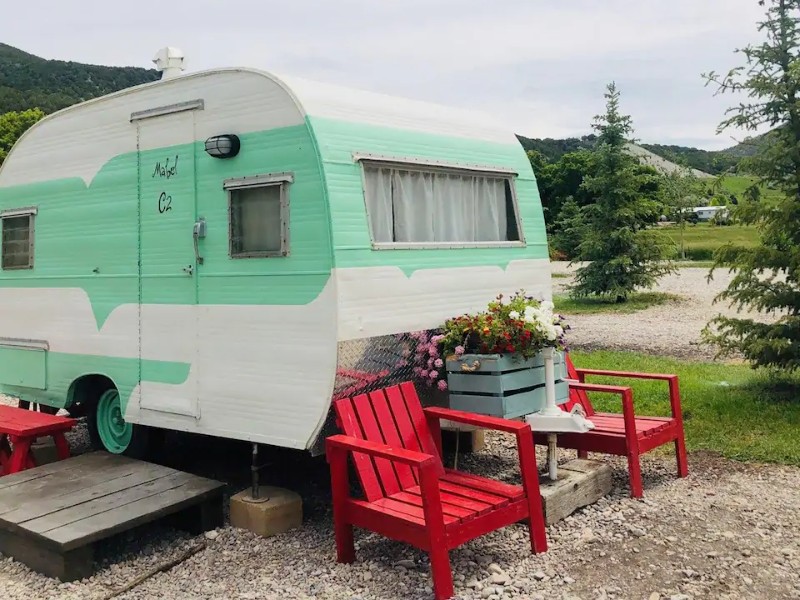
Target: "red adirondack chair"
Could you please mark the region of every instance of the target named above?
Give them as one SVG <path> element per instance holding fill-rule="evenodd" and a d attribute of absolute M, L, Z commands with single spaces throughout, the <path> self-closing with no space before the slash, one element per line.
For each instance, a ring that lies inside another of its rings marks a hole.
<path fill-rule="evenodd" d="M 403 384 L 334 402 L 338 425 L 346 434 L 326 438 L 326 452 L 331 471 L 334 520 L 338 562 L 348 563 L 355 560 L 353 526 L 364 528 L 420 548 L 429 553 L 436 600 L 443 600 L 453 595 L 453 583 L 449 557 L 450 550 L 474 538 L 528 518 L 532 552 L 544 552 L 547 546 L 535 453 L 530 427 L 525 423 L 441 408 L 422 408 L 413 383 Z M 521 487 L 445 468 L 442 462 L 440 422 L 441 418 L 516 434 L 523 486 Z M 347 458 L 351 452 L 364 495 L 363 499 L 350 497 Z"/>
<path fill-rule="evenodd" d="M 631 495 L 638 498 L 643 496 L 640 463 L 640 455 L 669 442 L 674 442 L 675 446 L 679 477 L 686 477 L 688 472 L 678 378 L 675 374 L 640 373 L 576 368 L 568 355 L 566 361 L 569 378 L 581 382 L 570 386 L 570 399 L 561 407 L 568 412 L 577 404 L 583 408 L 588 419 L 594 423 L 595 429 L 582 433 L 558 434 L 558 446 L 576 449 L 579 457 L 586 458 L 589 451 L 624 456 L 628 461 Z M 672 417 L 638 417 L 634 415 L 633 394 L 630 387 L 590 384 L 585 383 L 586 375 L 595 375 L 668 381 Z M 620 394 L 622 402 L 622 414 L 595 412 L 587 393 L 594 391 Z M 546 435 L 535 434 L 536 444 L 547 444 Z"/>

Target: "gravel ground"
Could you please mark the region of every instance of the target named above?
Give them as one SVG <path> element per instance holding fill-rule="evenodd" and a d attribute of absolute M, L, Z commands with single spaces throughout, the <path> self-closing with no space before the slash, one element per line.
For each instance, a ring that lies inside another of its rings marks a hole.
<path fill-rule="evenodd" d="M 620 314 L 566 315 L 571 328 L 569 335 L 570 342 L 574 347 L 588 350 L 599 349 L 627 350 L 683 358 L 714 359 L 715 349 L 701 343 L 701 331 L 712 318 L 719 314 L 733 316 L 738 313 L 724 302 L 713 304 L 713 299 L 726 288 L 733 276 L 725 270 L 716 270 L 712 281 L 707 281 L 708 268 L 682 268 L 676 273 L 663 277 L 653 290 L 678 295 L 682 299 L 631 314 Z M 552 268 L 553 274 L 569 276 L 553 278 L 553 294 L 566 293 L 566 288 L 572 281 L 571 274 L 578 266 L 569 267 L 565 262 L 554 262 Z M 761 315 L 749 315 L 753 318 L 762 319 Z"/>
<path fill-rule="evenodd" d="M 526 527 L 517 524 L 470 542 L 451 553 L 457 598 L 593 600 L 608 599 L 800 599 L 800 468 L 736 463 L 708 453 L 691 453 L 689 478 L 676 479 L 674 460 L 668 454 L 643 457 L 645 500 L 629 499 L 625 460 L 593 455 L 613 466 L 614 488 L 609 496 L 548 528 L 549 552 L 535 556 L 530 553 Z M 304 524 L 301 529 L 267 539 L 227 526 L 200 536 L 191 536 L 156 525 L 147 526 L 99 545 L 96 576 L 66 585 L 42 576 L 10 559 L 0 559 L 0 594 L 5 599 L 104 599 L 147 571 L 199 548 L 191 557 L 116 597 L 122 599 L 244 599 L 429 600 L 432 596 L 426 555 L 409 547 L 363 531 L 356 534 L 357 562 L 351 565 L 336 564 L 327 466 L 323 458 L 274 449 L 266 455 L 265 482 L 298 491 L 304 499 Z M 704 358 L 711 355 L 697 346 L 700 329 L 716 311 L 707 305 L 727 280 L 721 272 L 712 285 L 705 284 L 705 269 L 686 269 L 663 280 L 660 289 L 685 296 L 685 301 L 631 315 L 572 316 L 574 346 L 607 347 Z M 166 465 L 226 481 L 229 495 L 247 487 L 249 447 L 237 442 L 176 434 L 167 440 Z M 519 482 L 514 445 L 507 437 L 489 432 L 485 451 L 459 457 L 459 468 L 513 482 Z M 73 451 L 86 451 L 87 438 L 83 424 L 69 435 Z M 563 451 L 562 462 L 575 454 Z"/>

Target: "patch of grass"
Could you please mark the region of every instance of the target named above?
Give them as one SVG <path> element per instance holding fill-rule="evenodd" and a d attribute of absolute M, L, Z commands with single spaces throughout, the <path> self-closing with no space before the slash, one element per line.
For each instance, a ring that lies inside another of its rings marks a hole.
<path fill-rule="evenodd" d="M 756 371 L 745 365 L 689 362 L 626 352 L 597 351 L 588 353 L 575 351 L 570 354 L 577 367 L 648 372 L 676 373 L 679 377 L 687 445 L 690 449 L 712 450 L 732 459 L 800 465 L 800 444 L 797 439 L 800 428 L 800 375 L 778 375 L 765 371 Z M 600 377 L 589 376 L 586 381 L 597 383 L 612 383 L 631 386 L 634 391 L 635 414 L 643 416 L 668 416 L 670 411 L 666 382 Z M 622 412 L 618 396 L 593 393 L 592 402 L 599 411 Z"/>
<path fill-rule="evenodd" d="M 574 299 L 566 295 L 556 295 L 553 299 L 556 311 L 566 315 L 575 314 L 620 313 L 631 313 L 643 310 L 653 306 L 661 305 L 672 302 L 678 302 L 682 300 L 680 296 L 673 294 L 658 292 L 641 292 L 632 294 L 625 303 L 617 303 L 604 299 L 593 297 Z"/>
<path fill-rule="evenodd" d="M 714 264 L 714 262 L 710 260 L 699 260 L 697 261 L 675 261 L 675 266 L 679 268 L 697 268 L 710 269 Z"/>
<path fill-rule="evenodd" d="M 699 223 L 695 225 L 686 225 L 683 232 L 683 241 L 687 258 L 692 261 L 707 261 L 711 260 L 716 249 L 728 243 L 750 247 L 755 246 L 758 242 L 758 232 L 753 226 L 732 225 L 724 226 L 705 223 Z M 677 253 L 679 252 L 681 235 L 679 226 L 665 226 L 658 229 L 658 234 L 665 237 L 669 243 L 674 245 Z"/>
<path fill-rule="evenodd" d="M 755 177 L 744 175 L 725 175 L 721 180 L 721 188 L 725 191 L 735 194 L 740 199 L 744 197 L 745 191 L 753 185 L 756 181 Z M 761 199 L 767 201 L 780 196 L 780 192 L 760 185 Z"/>
<path fill-rule="evenodd" d="M 565 279 L 571 277 L 571 275 L 566 273 L 553 273 L 552 272 L 551 277 L 557 279 Z"/>

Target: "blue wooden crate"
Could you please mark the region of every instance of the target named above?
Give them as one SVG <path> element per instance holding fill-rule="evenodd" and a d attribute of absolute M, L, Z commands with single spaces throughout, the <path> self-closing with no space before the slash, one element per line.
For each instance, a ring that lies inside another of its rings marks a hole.
<path fill-rule="evenodd" d="M 484 355 L 470 354 L 459 357 L 449 357 L 446 364 L 449 393 L 449 406 L 454 409 L 506 418 L 513 418 L 539 411 L 546 405 L 544 359 L 540 353 L 527 361 L 513 355 L 488 354 Z M 562 381 L 566 376 L 566 367 L 563 353 L 556 352 L 554 358 L 554 367 L 556 383 L 556 404 L 564 404 L 568 399 L 569 392 L 567 383 Z"/>

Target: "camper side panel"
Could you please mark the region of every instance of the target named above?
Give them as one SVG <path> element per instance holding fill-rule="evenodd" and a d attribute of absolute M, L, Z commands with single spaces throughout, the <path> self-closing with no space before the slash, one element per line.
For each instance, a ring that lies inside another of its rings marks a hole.
<path fill-rule="evenodd" d="M 29 130 L 0 169 L 0 211 L 33 207 L 33 265 L 23 269 L 0 269 L 0 348 L 5 359 L 19 368 L 0 370 L 1 389 L 27 399 L 62 407 L 82 375 L 105 374 L 119 389 L 127 421 L 300 448 L 307 447 L 329 407 L 336 360 L 335 284 L 331 275 L 330 227 L 318 157 L 304 117 L 284 86 L 263 73 L 230 70 L 189 75 L 129 90 L 62 111 Z M 224 189 L 226 180 L 290 172 L 287 194 L 288 250 L 285 256 L 234 258 L 230 254 L 229 192 Z M 186 220 L 170 230 L 159 231 L 156 165 L 177 154 L 194 165 L 180 174 L 194 177 L 195 196 Z M 139 262 L 152 265 L 157 252 L 189 247 L 189 256 L 175 261 L 176 274 L 196 283 L 194 292 L 177 297 L 171 287 L 158 285 L 156 272 L 140 291 Z M 243 144 L 238 156 L 228 159 L 211 158 L 203 149 L 206 138 L 220 134 L 239 134 Z M 192 104 L 191 115 L 179 117 L 187 126 L 175 127 L 170 113 L 149 117 L 146 137 L 131 115 L 182 103 Z M 204 262 L 196 261 L 191 246 L 193 221 L 204 216 L 209 227 L 197 250 Z M 164 236 L 189 242 L 184 244 L 157 243 Z M 5 230 L 4 240 L 26 234 Z M 147 321 L 147 336 L 142 338 L 139 324 Z"/>
<path fill-rule="evenodd" d="M 314 132 L 321 140 L 323 162 L 329 189 L 332 218 L 336 276 L 339 289 L 339 341 L 358 339 L 435 327 L 450 316 L 483 307 L 500 292 L 509 293 L 522 288 L 543 298 L 551 297 L 550 275 L 546 236 L 541 205 L 535 179 L 525 153 L 513 137 L 507 142 L 366 124 L 311 117 Z M 477 165 L 513 170 L 518 175 L 512 179 L 525 244 L 497 247 L 471 247 L 467 244 L 452 244 L 448 247 L 403 249 L 374 249 L 365 203 L 363 169 L 357 158 L 365 154 L 408 160 L 433 160 L 466 167 Z"/>

